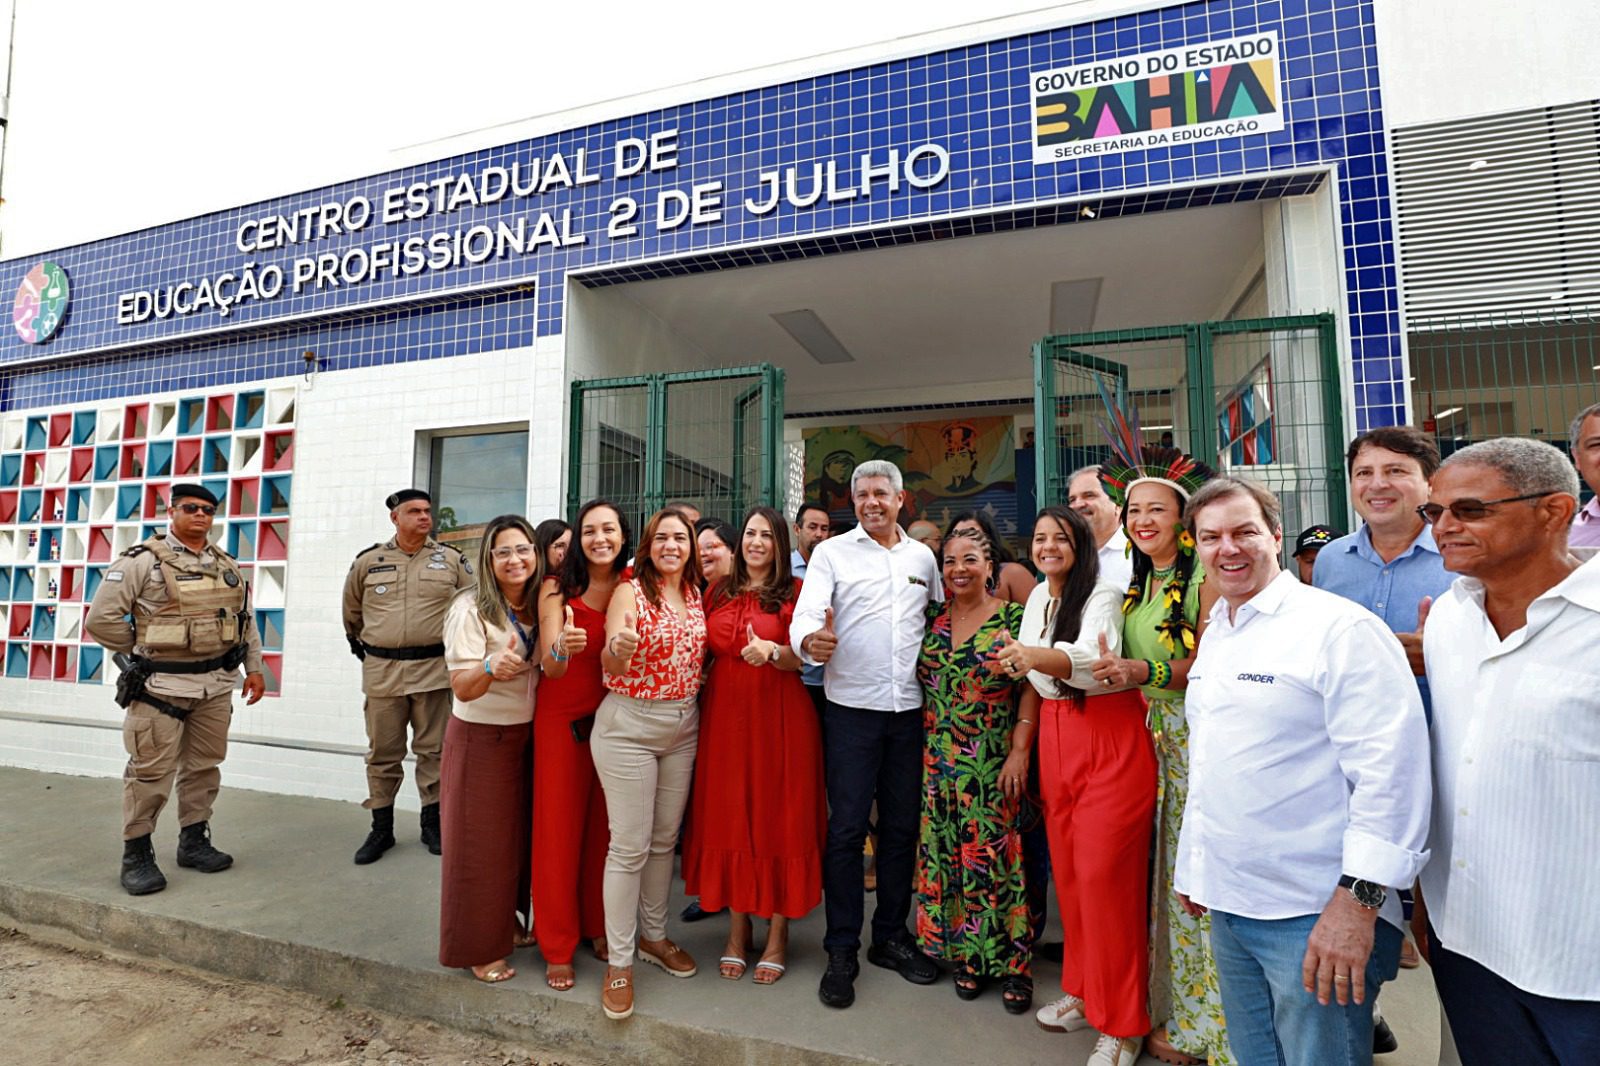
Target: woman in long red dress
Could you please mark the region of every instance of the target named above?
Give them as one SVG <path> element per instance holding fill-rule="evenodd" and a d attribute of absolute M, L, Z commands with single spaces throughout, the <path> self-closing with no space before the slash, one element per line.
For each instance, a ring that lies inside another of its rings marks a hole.
<path fill-rule="evenodd" d="M 580 939 L 604 944 L 603 874 L 609 836 L 605 799 L 587 742 L 596 709 L 605 695 L 600 655 L 604 643 L 605 615 L 613 591 L 625 571 L 631 535 L 619 508 L 605 500 L 592 500 L 580 509 L 573 529 L 577 539 L 557 573 L 544 581 L 539 600 L 543 685 L 534 718 L 533 828 L 532 832 L 533 906 L 537 939 L 547 964 L 546 983 L 558 992 L 571 989 L 575 981 L 573 956 Z"/>
<path fill-rule="evenodd" d="M 826 826 L 819 719 L 798 673 L 802 664 L 789 645 L 788 633 L 799 585 L 791 576 L 787 525 L 775 509 L 756 506 L 746 517 L 731 576 L 708 592 L 706 611 L 710 674 L 702 695 L 699 755 L 683 852 L 683 868 L 687 894 L 699 896 L 704 910 L 731 909 L 730 932 L 718 970 L 724 978 L 738 980 L 747 967 L 753 939 L 752 916 L 770 919 L 770 930 L 752 979 L 759 984 L 774 984 L 785 972 L 789 919 L 806 916 L 821 900 L 821 863 Z"/>

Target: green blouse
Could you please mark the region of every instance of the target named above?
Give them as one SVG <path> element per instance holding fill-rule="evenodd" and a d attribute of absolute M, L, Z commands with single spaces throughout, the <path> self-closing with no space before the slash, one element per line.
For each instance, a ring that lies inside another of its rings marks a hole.
<path fill-rule="evenodd" d="M 1184 650 L 1171 651 L 1163 643 L 1156 626 L 1166 618 L 1168 610 L 1162 592 L 1166 579 L 1153 573 L 1146 580 L 1145 596 L 1134 608 L 1123 616 L 1123 656 L 1132 659 L 1159 661 L 1182 660 L 1190 655 Z M 1204 583 L 1205 573 L 1202 564 L 1196 558 L 1193 574 L 1188 585 L 1184 601 L 1184 616 L 1191 625 L 1198 625 L 1200 586 Z M 1182 695 L 1170 689 L 1142 685 L 1141 689 L 1148 699 L 1171 699 Z"/>

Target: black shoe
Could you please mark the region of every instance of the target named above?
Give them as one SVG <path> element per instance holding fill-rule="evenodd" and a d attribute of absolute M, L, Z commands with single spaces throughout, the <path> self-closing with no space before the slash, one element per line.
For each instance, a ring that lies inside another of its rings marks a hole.
<path fill-rule="evenodd" d="M 909 937 L 880 944 L 876 943 L 868 949 L 867 958 L 872 964 L 897 971 L 907 981 L 920 985 L 932 984 L 938 979 L 940 972 L 933 960 L 926 956 Z"/>
<path fill-rule="evenodd" d="M 688 922 L 696 922 L 724 913 L 726 908 L 715 911 L 707 911 L 703 909 L 697 899 L 685 907 L 680 915 L 681 920 Z"/>
<path fill-rule="evenodd" d="M 178 866 L 186 868 L 193 868 L 205 873 L 219 872 L 228 869 L 233 863 L 232 856 L 216 849 L 210 844 L 209 822 L 199 822 L 182 828 L 176 855 Z"/>
<path fill-rule="evenodd" d="M 393 806 L 372 809 L 372 827 L 366 839 L 354 856 L 354 864 L 365 865 L 377 861 L 386 851 L 395 846 L 396 842 L 393 832 Z"/>
<path fill-rule="evenodd" d="M 819 999 L 826 1006 L 842 1009 L 850 1007 L 855 1000 L 854 983 L 859 973 L 859 963 L 855 951 L 830 951 L 828 955 L 828 962 L 818 990 Z"/>
<path fill-rule="evenodd" d="M 130 894 L 135 896 L 155 893 L 164 889 L 168 883 L 156 864 L 150 834 L 126 840 L 120 878 L 121 885 Z"/>
<path fill-rule="evenodd" d="M 1063 961 L 1064 947 L 1062 942 L 1057 941 L 1037 944 L 1034 950 L 1035 957 L 1059 964 Z"/>
<path fill-rule="evenodd" d="M 1385 1019 L 1380 1018 L 1375 1021 L 1373 1037 L 1373 1054 L 1387 1054 L 1397 1051 L 1400 1043 Z"/>
<path fill-rule="evenodd" d="M 439 821 L 439 804 L 437 802 L 422 806 L 420 814 L 420 822 L 421 828 L 420 837 L 421 841 L 432 855 L 439 856 L 442 852 L 442 846 Z"/>

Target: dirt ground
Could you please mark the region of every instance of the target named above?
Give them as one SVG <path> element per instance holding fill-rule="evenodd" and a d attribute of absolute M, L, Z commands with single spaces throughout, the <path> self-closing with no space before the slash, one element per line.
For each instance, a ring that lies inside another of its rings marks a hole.
<path fill-rule="evenodd" d="M 586 1062 L 391 1015 L 346 1007 L 341 1001 L 326 1002 L 301 993 L 108 954 L 75 950 L 33 940 L 15 930 L 0 928 L 0 1058 L 6 1061 L 48 1064 L 78 1062 L 117 1066 L 172 1061 L 218 1066 L 300 1064 L 315 1066 L 593 1066 Z"/>

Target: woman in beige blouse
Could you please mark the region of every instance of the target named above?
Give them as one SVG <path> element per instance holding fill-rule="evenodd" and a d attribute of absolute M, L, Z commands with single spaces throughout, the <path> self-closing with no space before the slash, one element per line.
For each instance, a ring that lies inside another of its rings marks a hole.
<path fill-rule="evenodd" d="M 469 968 L 476 979 L 494 984 L 516 975 L 508 961 L 518 930 L 517 913 L 529 900 L 530 790 L 531 724 L 537 671 L 533 664 L 537 640 L 535 596 L 542 577 L 543 561 L 534 542 L 534 528 L 521 516 L 504 515 L 487 524 L 476 562 L 477 586 L 458 593 L 444 621 L 443 635 L 454 700 L 444 745 L 441 776 L 442 841 L 440 959 L 443 966 Z"/>

